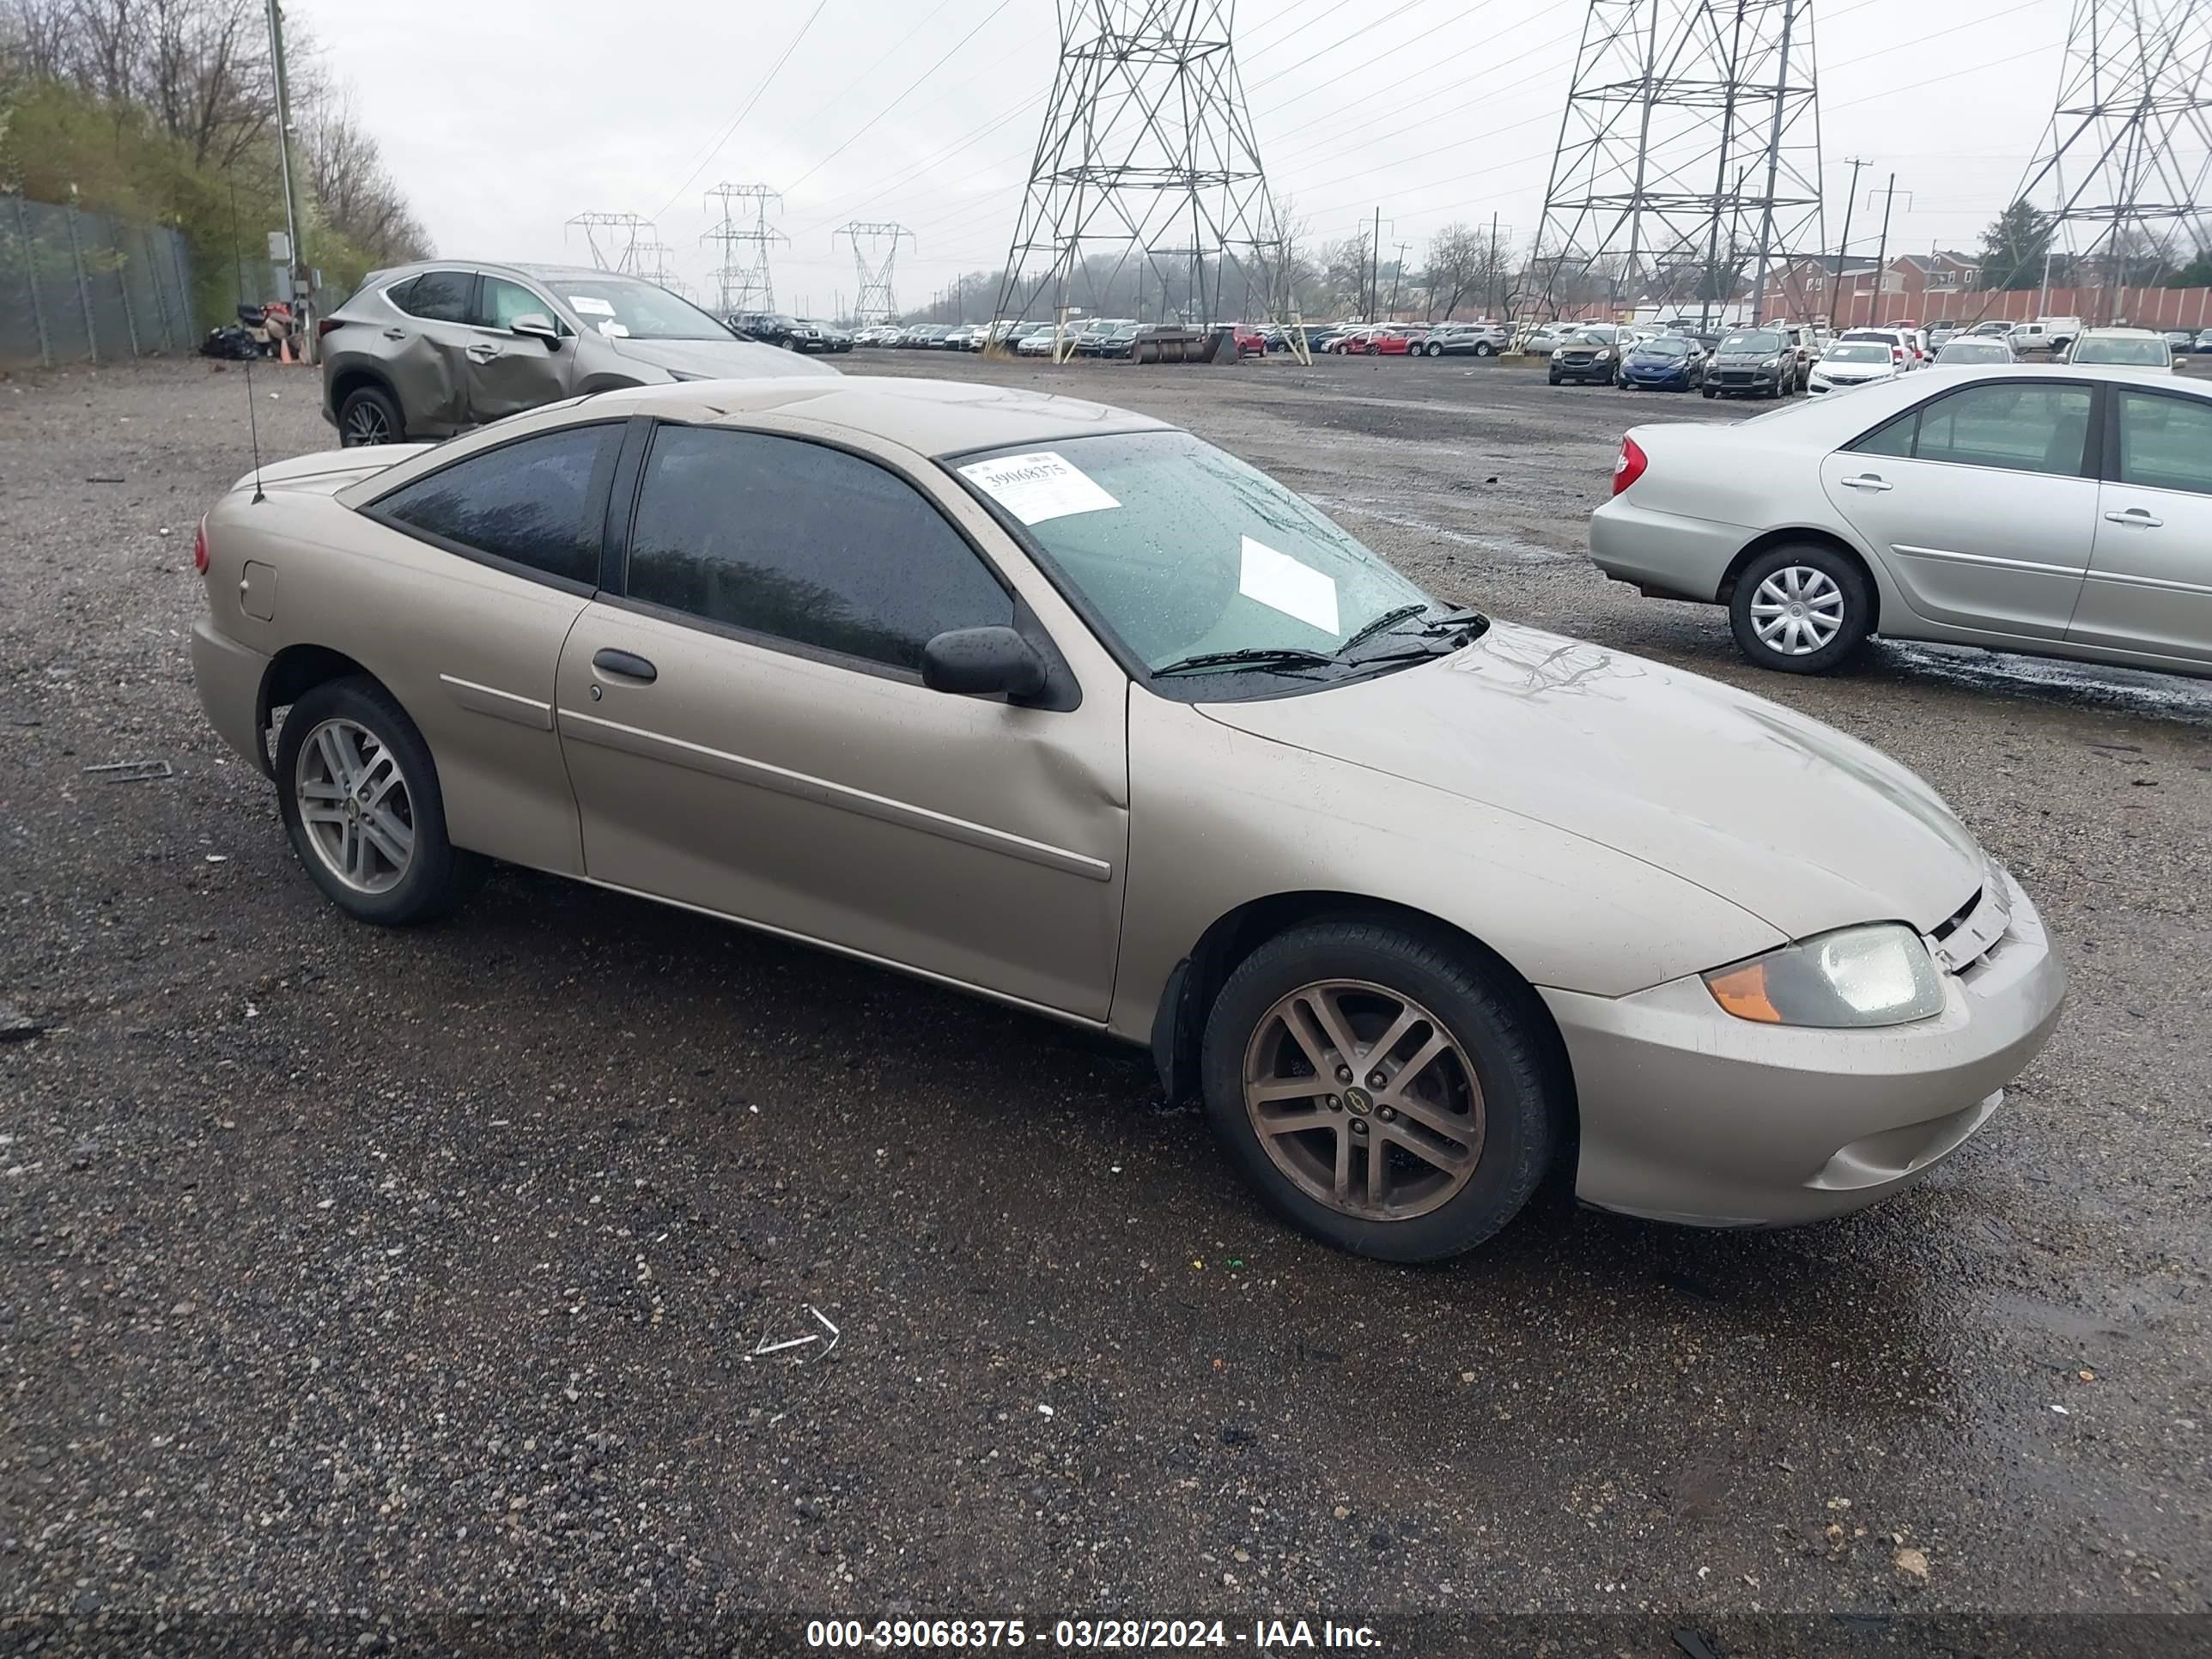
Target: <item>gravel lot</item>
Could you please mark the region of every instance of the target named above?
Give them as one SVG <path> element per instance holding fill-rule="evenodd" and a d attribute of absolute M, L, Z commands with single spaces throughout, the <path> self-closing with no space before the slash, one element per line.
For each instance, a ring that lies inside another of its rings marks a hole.
<path fill-rule="evenodd" d="M 1848 1222 L 1763 1236 L 1679 1232 L 1542 1201 L 1485 1254 L 1443 1271 L 1401 1271 L 1338 1256 L 1280 1231 L 1224 1174 L 1195 1115 L 1163 1111 L 1146 1060 L 1037 1020 L 613 895 L 506 871 L 453 922 L 396 936 L 344 922 L 294 866 L 264 781 L 218 745 L 192 696 L 184 635 L 202 599 L 188 550 L 196 516 L 248 463 L 244 376 L 198 362 L 0 380 L 0 514 L 13 574 L 0 606 L 0 994 L 25 1024 L 0 1055 L 0 1616 L 323 1615 L 346 1650 L 422 1616 L 483 1610 L 599 1633 L 661 1620 L 668 1649 L 743 1614 L 1220 1615 L 1654 1610 L 1711 1631 L 1759 1612 L 2203 1613 L 2212 1603 L 2212 684 L 1885 644 L 1847 678 L 1803 684 L 1743 666 L 1717 611 L 1638 599 L 1578 556 L 1625 423 L 1741 412 L 1446 361 L 1159 370 L 860 356 L 850 368 L 1060 385 L 1180 420 L 1291 482 L 1443 594 L 1748 685 L 1875 742 L 1926 775 L 2035 894 L 2075 975 L 2069 1017 L 1992 1127 L 1905 1200 Z M 264 454 L 328 447 L 307 372 L 255 375 Z M 145 759 L 172 775 L 127 783 L 88 769 Z M 1440 1626 L 1396 1652 L 1459 1651 Z"/>

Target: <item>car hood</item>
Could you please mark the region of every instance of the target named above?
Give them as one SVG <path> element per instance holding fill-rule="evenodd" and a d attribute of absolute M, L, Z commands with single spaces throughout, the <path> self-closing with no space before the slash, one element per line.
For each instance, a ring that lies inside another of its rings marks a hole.
<path fill-rule="evenodd" d="M 1586 642 L 1502 623 L 1449 658 L 1305 696 L 1198 706 L 1212 720 L 1248 732 L 1475 800 L 1623 852 L 1729 900 L 1792 939 L 1869 921 L 1903 920 L 1926 932 L 1956 914 L 1984 882 L 1985 859 L 1974 839 L 1937 795 L 1909 770 L 1869 745 L 1777 704 L 1719 683 Z"/>
<path fill-rule="evenodd" d="M 835 374 L 839 372 L 819 362 L 756 342 L 740 341 L 655 339 L 615 337 L 608 340 L 619 356 L 658 368 L 711 379 L 740 379 L 803 374 Z"/>
<path fill-rule="evenodd" d="M 1816 371 L 1830 380 L 1866 380 L 1890 378 L 1897 373 L 1895 365 L 1836 365 L 1820 364 L 1815 366 Z"/>
<path fill-rule="evenodd" d="M 1724 351 L 1715 354 L 1713 361 L 1720 364 L 1762 366 L 1786 353 L 1775 351 Z"/>
<path fill-rule="evenodd" d="M 1624 359 L 1624 366 L 1629 368 L 1662 373 L 1673 373 L 1686 369 L 1695 360 L 1685 357 L 1641 356 L 1632 353 Z"/>

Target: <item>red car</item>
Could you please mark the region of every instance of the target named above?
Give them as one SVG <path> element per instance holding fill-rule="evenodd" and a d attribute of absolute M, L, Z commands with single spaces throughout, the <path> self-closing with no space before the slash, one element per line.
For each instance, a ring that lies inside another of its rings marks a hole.
<path fill-rule="evenodd" d="M 1260 325 L 1249 323 L 1237 323 L 1234 327 L 1237 350 L 1240 357 L 1248 355 L 1265 356 L 1266 351 L 1266 339 Z"/>
<path fill-rule="evenodd" d="M 1397 356 L 1409 355 L 1416 351 L 1426 331 L 1407 326 L 1385 326 L 1371 330 L 1362 349 L 1369 356 L 1388 355 Z"/>

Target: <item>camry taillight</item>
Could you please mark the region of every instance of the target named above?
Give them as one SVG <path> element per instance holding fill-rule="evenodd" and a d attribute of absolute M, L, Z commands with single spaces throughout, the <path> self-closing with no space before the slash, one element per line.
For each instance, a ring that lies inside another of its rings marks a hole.
<path fill-rule="evenodd" d="M 210 552 L 207 537 L 206 520 L 204 516 L 196 530 L 193 544 L 193 561 L 196 572 L 204 575 L 208 572 L 210 562 Z"/>
<path fill-rule="evenodd" d="M 1613 473 L 1612 492 L 1616 496 L 1629 488 L 1642 477 L 1648 466 L 1648 457 L 1632 438 L 1624 436 Z"/>

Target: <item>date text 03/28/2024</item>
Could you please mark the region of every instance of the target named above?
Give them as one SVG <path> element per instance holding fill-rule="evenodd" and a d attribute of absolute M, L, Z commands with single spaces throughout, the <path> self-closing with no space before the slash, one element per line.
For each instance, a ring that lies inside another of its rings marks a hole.
<path fill-rule="evenodd" d="M 931 1650 L 959 1651 L 1039 1645 L 1066 1650 L 1163 1650 L 1245 1647 L 1262 1652 L 1319 1649 L 1376 1650 L 1383 1646 L 1381 1636 L 1370 1626 L 1327 1620 L 1255 1620 L 1246 1630 L 1221 1620 L 1130 1619 L 1058 1620 L 1034 1629 L 1025 1619 L 965 1619 L 809 1621 L 805 1636 L 809 1648 L 884 1651 Z"/>

